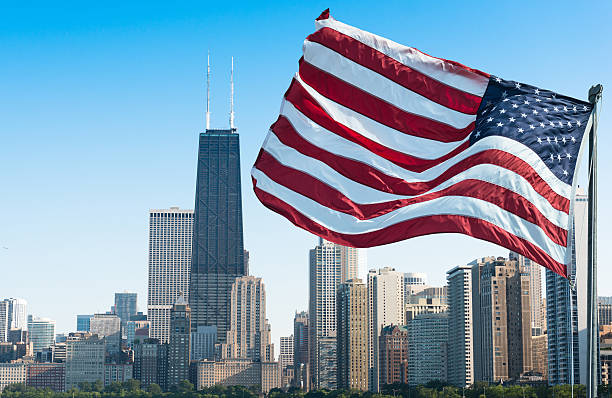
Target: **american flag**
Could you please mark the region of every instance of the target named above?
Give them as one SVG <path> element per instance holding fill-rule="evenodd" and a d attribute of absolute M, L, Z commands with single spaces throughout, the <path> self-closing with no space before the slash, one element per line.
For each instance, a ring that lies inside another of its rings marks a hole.
<path fill-rule="evenodd" d="M 305 39 L 298 71 L 284 97 L 279 118 L 271 127 L 252 170 L 254 192 L 263 204 L 298 226 L 333 242 L 354 247 L 372 247 L 432 233 L 460 233 L 495 243 L 525 256 L 561 275 L 567 276 L 568 250 L 574 177 L 581 146 L 592 111 L 591 104 L 529 85 L 499 78 L 452 61 L 435 57 L 334 20 L 326 10 L 316 21 L 316 31 Z"/>

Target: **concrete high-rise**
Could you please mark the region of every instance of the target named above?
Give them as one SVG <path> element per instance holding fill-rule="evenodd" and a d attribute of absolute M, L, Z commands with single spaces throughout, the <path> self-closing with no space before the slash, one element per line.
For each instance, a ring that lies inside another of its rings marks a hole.
<path fill-rule="evenodd" d="M 279 363 L 281 370 L 281 375 L 282 383 L 281 383 L 283 387 L 290 386 L 293 384 L 294 372 L 294 335 L 288 336 L 280 336 L 280 344 Z"/>
<path fill-rule="evenodd" d="M 66 390 L 77 387 L 80 382 L 89 382 L 93 383 L 98 381 L 104 382 L 105 343 L 103 339 L 89 333 L 71 333 L 67 339 L 66 344 L 66 367 L 65 376 Z"/>
<path fill-rule="evenodd" d="M 572 377 L 575 384 L 585 384 L 588 364 L 587 357 L 587 272 L 587 220 L 588 210 L 587 205 L 588 199 L 583 190 L 578 187 L 575 199 L 572 242 L 572 264 L 568 268 L 571 280 L 575 281 L 575 290 L 570 289 L 568 280 L 546 269 L 546 300 L 548 347 L 548 381 L 550 385 L 567 384 L 571 382 Z"/>
<path fill-rule="evenodd" d="M 27 326 L 27 304 L 26 300 L 17 298 L 8 298 L 0 301 L 0 342 L 4 342 L 8 341 L 8 332 L 12 329 L 20 329 L 25 330 Z"/>
<path fill-rule="evenodd" d="M 55 321 L 47 318 L 41 318 L 30 315 L 28 317 L 28 336 L 33 345 L 33 349 L 34 353 L 38 353 L 52 346 L 55 340 Z"/>
<path fill-rule="evenodd" d="M 192 264 L 191 269 L 189 302 L 192 312 L 192 330 L 196 331 L 198 326 L 216 326 L 219 342 L 225 343 L 231 320 L 231 290 L 236 278 L 246 275 L 244 254 L 241 190 L 239 135 L 233 126 L 229 129 L 208 129 L 199 135 L 199 143 L 194 221 Z"/>
<path fill-rule="evenodd" d="M 2 300 L 0 303 L 0 342 L 8 342 L 8 330 L 10 329 L 9 324 L 9 306 L 7 301 Z"/>
<path fill-rule="evenodd" d="M 337 372 L 337 387 L 341 389 L 355 389 L 364 391 L 368 390 L 368 331 L 369 327 L 368 316 L 368 297 L 366 285 L 359 279 L 352 279 L 339 285 L 337 292 Z"/>
<path fill-rule="evenodd" d="M 189 294 L 189 278 L 191 266 L 194 216 L 193 211 L 172 207 L 168 209 L 153 209 L 149 211 L 148 301 L 147 303 L 148 319 L 151 323 L 150 336 L 164 343 L 169 343 L 170 325 L 170 310 L 182 292 L 187 298 Z"/>
<path fill-rule="evenodd" d="M 369 316 L 368 339 L 368 370 L 369 388 L 373 391 L 378 391 L 379 387 L 380 362 L 379 355 L 379 337 L 382 327 L 393 324 L 398 325 L 405 325 L 405 312 L 404 308 L 405 298 L 406 274 L 396 271 L 392 268 L 386 267 L 379 270 L 369 270 L 367 284 L 368 294 L 368 310 Z M 412 277 L 416 275 L 419 282 L 423 282 L 421 274 L 411 274 L 410 284 L 413 280 Z"/>
<path fill-rule="evenodd" d="M 222 343 L 222 357 L 248 359 L 255 362 L 270 362 L 274 360 L 273 346 L 271 342 L 270 326 L 266 317 L 266 302 L 265 287 L 261 278 L 250 276 L 243 276 L 236 279 L 231 290 L 230 313 L 230 328 L 227 332 L 226 343 Z"/>
<path fill-rule="evenodd" d="M 134 346 L 134 378 L 141 382 L 141 388 L 145 389 L 152 384 L 158 384 L 163 390 L 167 389 L 168 344 L 159 344 L 158 339 L 148 339 L 143 342 L 136 343 Z"/>
<path fill-rule="evenodd" d="M 310 379 L 309 374 L 309 359 L 308 312 L 304 311 L 295 313 L 294 320 L 294 386 L 303 389 L 307 391 L 309 388 L 309 383 Z"/>
<path fill-rule="evenodd" d="M 447 372 L 448 378 L 448 382 L 459 387 L 469 386 L 474 383 L 473 348 L 473 327 L 472 304 L 472 279 L 471 266 L 465 265 L 455 267 L 447 272 L 449 315 L 448 321 L 449 325 L 448 364 Z"/>
<path fill-rule="evenodd" d="M 171 329 L 170 332 L 170 340 L 168 348 L 168 378 L 167 376 L 168 387 L 177 386 L 182 380 L 189 380 L 190 352 L 191 320 L 191 311 L 189 305 L 182 294 L 176 301 L 171 311 L 170 322 Z"/>
<path fill-rule="evenodd" d="M 120 318 L 122 327 L 126 328 L 125 327 L 128 321 L 130 321 L 132 316 L 137 314 L 138 311 L 137 306 L 137 293 L 132 293 L 124 292 L 122 293 L 115 293 L 115 303 L 114 307 L 115 313 Z"/>
<path fill-rule="evenodd" d="M 111 354 L 118 353 L 121 348 L 121 322 L 119 317 L 114 314 L 95 314 L 90 321 L 90 332 L 93 334 L 97 334 L 99 338 L 103 338 L 105 343 L 106 351 Z"/>
<path fill-rule="evenodd" d="M 434 380 L 447 381 L 448 343 L 449 332 L 448 323 L 448 312 L 441 313 L 426 313 L 418 315 L 407 322 L 408 340 L 408 383 L 412 385 L 425 384 Z"/>
<path fill-rule="evenodd" d="M 531 325 L 534 335 L 540 335 L 545 331 L 546 319 L 546 309 L 544 303 L 544 299 L 542 295 L 542 270 L 544 269 L 542 266 L 527 258 L 511 251 L 508 259 L 517 261 L 519 268 L 529 275 L 529 291 L 531 314 Z"/>
<path fill-rule="evenodd" d="M 310 251 L 309 256 L 310 263 L 309 314 L 308 330 L 309 334 L 311 387 L 316 388 L 323 388 L 334 389 L 336 385 L 336 347 L 336 289 L 339 284 L 357 277 L 358 261 L 357 249 L 339 245 L 319 238 L 319 245 Z"/>

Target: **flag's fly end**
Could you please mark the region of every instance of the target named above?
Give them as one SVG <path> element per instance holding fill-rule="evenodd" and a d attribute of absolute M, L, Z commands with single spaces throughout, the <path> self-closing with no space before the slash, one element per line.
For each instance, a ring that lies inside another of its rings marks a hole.
<path fill-rule="evenodd" d="M 328 7 L 326 10 L 324 10 L 316 20 L 322 20 L 329 19 L 330 15 L 330 11 Z"/>

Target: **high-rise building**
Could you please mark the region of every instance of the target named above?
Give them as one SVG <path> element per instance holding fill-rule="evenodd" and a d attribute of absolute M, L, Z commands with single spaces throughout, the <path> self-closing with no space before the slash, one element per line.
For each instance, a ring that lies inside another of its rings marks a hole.
<path fill-rule="evenodd" d="M 529 291 L 531 314 L 531 325 L 534 335 L 542 334 L 545 329 L 546 319 L 546 309 L 544 303 L 544 299 L 542 295 L 542 271 L 544 268 L 540 265 L 529 259 L 519 254 L 510 251 L 509 258 L 511 260 L 516 260 L 520 269 L 529 274 Z"/>
<path fill-rule="evenodd" d="M 379 370 L 379 386 L 400 383 L 408 383 L 408 333 L 407 326 L 399 325 L 390 325 L 382 327 L 379 338 Z"/>
<path fill-rule="evenodd" d="M 191 320 L 191 311 L 189 305 L 182 294 L 176 301 L 171 311 L 170 322 L 170 340 L 168 350 L 168 387 L 177 386 L 182 380 L 189 380 L 190 352 Z"/>
<path fill-rule="evenodd" d="M 335 362 L 336 316 L 336 289 L 338 284 L 357 277 L 358 261 L 358 249 L 345 247 L 319 238 L 319 245 L 310 251 L 310 259 L 309 320 L 308 325 L 310 353 L 310 368 L 311 386 L 315 388 L 323 388 L 334 389 L 336 384 Z"/>
<path fill-rule="evenodd" d="M 138 313 L 137 304 L 137 293 L 132 293 L 124 292 L 122 293 L 115 293 L 115 298 L 114 313 L 120 318 L 122 327 L 125 327 L 130 318 Z"/>
<path fill-rule="evenodd" d="M 439 298 L 424 298 L 414 295 L 409 298 L 408 302 L 405 307 L 406 311 L 406 315 L 405 317 L 407 323 L 409 321 L 421 314 L 436 314 L 446 312 L 448 311 L 448 305 Z"/>
<path fill-rule="evenodd" d="M 308 318 L 308 314 L 305 310 L 301 312 L 296 312 L 294 319 L 294 382 L 294 386 L 303 389 L 307 391 L 309 388 L 309 363 Z"/>
<path fill-rule="evenodd" d="M 368 329 L 368 370 L 369 388 L 373 391 L 379 391 L 379 386 L 380 362 L 378 345 L 381 328 L 392 324 L 399 325 L 405 325 L 405 313 L 404 309 L 405 297 L 406 275 L 411 275 L 407 280 L 411 283 L 419 283 L 424 282 L 424 278 L 423 274 L 406 274 L 399 272 L 392 268 L 385 267 L 377 271 L 375 270 L 369 270 L 367 283 L 368 295 L 369 331 Z"/>
<path fill-rule="evenodd" d="M 473 350 L 473 327 L 472 304 L 472 279 L 471 266 L 466 265 L 455 267 L 447 272 L 448 292 L 449 316 L 448 320 L 449 326 L 448 359 L 447 376 L 448 374 L 448 382 L 459 387 L 469 386 L 474 383 Z"/>
<path fill-rule="evenodd" d="M 280 345 L 279 364 L 281 368 L 282 386 L 288 386 L 292 385 L 294 374 L 294 335 L 289 336 L 280 336 Z"/>
<path fill-rule="evenodd" d="M 168 363 L 168 344 L 160 344 L 158 339 L 148 339 L 142 342 L 138 342 L 134 344 L 134 378 L 140 381 L 142 389 L 146 389 L 152 384 L 158 384 L 164 391 L 167 389 Z"/>
<path fill-rule="evenodd" d="M 28 334 L 33 346 L 34 353 L 38 353 L 49 348 L 54 344 L 55 334 L 55 321 L 47 318 L 41 318 L 30 315 L 28 317 Z"/>
<path fill-rule="evenodd" d="M 0 303 L 0 342 L 6 342 L 8 337 L 7 337 L 9 329 L 9 306 L 7 301 L 2 300 Z"/>
<path fill-rule="evenodd" d="M 8 304 L 6 311 L 7 330 L 14 329 L 20 329 L 25 330 L 27 326 L 27 301 L 23 299 L 19 298 L 10 298 L 2 300 Z M 1 322 L 2 324 L 2 309 L 0 309 L 0 328 L 2 327 Z M 0 339 L 1 337 L 1 330 L 0 332 Z M 2 305 L 0 303 L 0 308 Z"/>
<path fill-rule="evenodd" d="M 538 335 L 532 336 L 532 366 L 534 375 L 541 375 L 542 380 L 547 380 L 548 365 L 547 362 L 547 334 L 542 334 Z"/>
<path fill-rule="evenodd" d="M 76 330 L 81 332 L 85 332 L 90 331 L 90 321 L 92 317 L 93 319 L 93 314 L 89 315 L 77 315 L 77 325 Z"/>
<path fill-rule="evenodd" d="M 121 348 L 121 322 L 119 317 L 114 314 L 95 314 L 90 321 L 90 332 L 93 334 L 97 334 L 99 338 L 103 338 L 105 342 L 106 351 L 111 354 L 118 353 Z"/>
<path fill-rule="evenodd" d="M 65 371 L 66 390 L 77 387 L 80 382 L 104 382 L 105 343 L 103 339 L 89 333 L 70 333 L 66 343 L 66 373 Z"/>
<path fill-rule="evenodd" d="M 149 338 L 150 328 L 150 322 L 147 320 L 131 320 L 126 323 L 125 327 L 126 343 L 127 347 L 133 348 L 134 342 L 138 335 L 139 338 Z"/>
<path fill-rule="evenodd" d="M 170 312 L 173 305 L 182 292 L 187 298 L 189 294 L 189 278 L 191 266 L 194 215 L 192 210 L 179 209 L 177 206 L 169 209 L 154 209 L 149 211 L 148 301 L 147 307 L 148 319 L 151 323 L 150 336 L 164 343 L 169 343 L 170 325 Z"/>
<path fill-rule="evenodd" d="M 191 360 L 196 361 L 204 359 L 213 360 L 215 357 L 215 345 L 218 339 L 217 336 L 217 330 L 216 326 L 198 326 L 197 330 L 191 333 Z"/>
<path fill-rule="evenodd" d="M 408 383 L 412 385 L 425 384 L 434 380 L 447 381 L 447 357 L 449 330 L 448 325 L 448 312 L 440 313 L 425 313 L 418 315 L 412 319 L 407 321 L 408 341 Z"/>
<path fill-rule="evenodd" d="M 404 273 L 404 283 L 405 299 L 407 303 L 409 297 L 420 292 L 428 287 L 427 284 L 427 275 L 424 273 Z"/>
<path fill-rule="evenodd" d="M 274 360 L 273 347 L 271 340 L 270 327 L 266 318 L 266 304 L 265 287 L 261 278 L 250 276 L 243 276 L 236 279 L 232 287 L 230 304 L 231 310 L 230 329 L 227 333 L 226 343 L 222 344 L 222 358 L 240 358 L 255 361 L 270 362 Z"/>
<path fill-rule="evenodd" d="M 571 289 L 568 280 L 546 269 L 546 306 L 548 345 L 548 384 L 553 385 L 571 383 L 572 376 L 575 384 L 586 384 L 587 367 L 589 366 L 587 358 L 587 285 L 587 220 L 588 210 L 587 205 L 588 199 L 583 190 L 578 187 L 575 199 L 574 210 L 572 244 L 572 264 L 567 268 L 571 280 L 575 281 L 575 290 Z"/>
<path fill-rule="evenodd" d="M 598 299 L 598 318 L 600 326 L 603 325 L 612 325 L 612 296 L 608 297 L 603 297 L 599 296 Z"/>
<path fill-rule="evenodd" d="M 343 389 L 355 389 L 364 391 L 368 390 L 368 332 L 369 328 L 368 315 L 368 294 L 366 285 L 359 279 L 352 279 L 339 285 L 337 292 L 337 382 L 337 387 Z"/>
<path fill-rule="evenodd" d="M 198 326 L 216 326 L 220 344 L 225 342 L 230 325 L 231 313 L 231 296 L 232 286 L 236 278 L 246 275 L 243 241 L 243 229 L 241 195 L 240 158 L 239 137 L 234 127 L 228 129 L 207 129 L 199 138 L 192 259 L 189 302 L 192 312 L 192 330 L 196 331 Z"/>
<path fill-rule="evenodd" d="M 480 331 L 474 339 L 474 365 L 475 381 L 497 382 L 512 379 L 518 379 L 521 375 L 533 371 L 532 360 L 532 330 L 530 301 L 530 276 L 526 269 L 520 267 L 517 261 L 498 258 L 476 264 L 473 269 L 480 272 L 471 274 L 474 279 L 479 276 L 478 284 L 474 280 L 474 290 L 472 300 L 474 318 L 478 320 L 473 327 Z"/>

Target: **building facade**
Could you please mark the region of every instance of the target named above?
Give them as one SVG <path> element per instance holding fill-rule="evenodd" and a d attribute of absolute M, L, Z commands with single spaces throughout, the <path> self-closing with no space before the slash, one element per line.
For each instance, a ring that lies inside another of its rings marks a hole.
<path fill-rule="evenodd" d="M 91 314 L 89 315 L 77 315 L 77 321 L 76 330 L 80 332 L 89 332 L 90 330 L 90 322 L 91 318 L 95 315 Z"/>
<path fill-rule="evenodd" d="M 232 386 L 238 385 L 247 387 L 256 386 L 260 386 L 260 392 L 265 394 L 274 388 L 280 388 L 281 384 L 279 366 L 279 362 L 254 362 L 247 359 L 227 359 L 220 361 L 212 361 L 202 360 L 197 363 L 196 372 L 196 388 L 199 390 L 217 385 Z"/>
<path fill-rule="evenodd" d="M 48 388 L 56 392 L 63 392 L 65 387 L 65 363 L 29 363 L 27 366 L 27 380 L 26 384 L 29 386 L 40 389 L 44 389 Z"/>
<path fill-rule="evenodd" d="M 204 359 L 214 360 L 215 356 L 215 345 L 218 339 L 217 336 L 217 330 L 216 326 L 198 326 L 196 331 L 191 333 L 191 360 L 196 361 Z"/>
<path fill-rule="evenodd" d="M 173 305 L 182 292 L 187 298 L 189 294 L 189 277 L 191 268 L 192 254 L 193 227 L 194 217 L 193 210 L 188 210 L 172 207 L 168 209 L 153 209 L 149 211 L 149 245 L 148 268 L 148 292 L 147 311 L 148 319 L 151 323 L 150 336 L 164 343 L 169 343 L 170 327 L 170 312 Z"/>
<path fill-rule="evenodd" d="M 152 384 L 157 384 L 165 391 L 168 387 L 167 383 L 168 369 L 168 344 L 160 344 L 159 340 L 155 339 L 148 339 L 141 343 L 134 344 L 134 378 L 140 381 L 141 388 L 146 389 Z"/>
<path fill-rule="evenodd" d="M 368 294 L 366 285 L 359 279 L 352 279 L 339 285 L 337 292 L 337 362 L 337 387 L 341 389 L 355 389 L 363 391 L 368 390 L 368 377 L 369 373 L 368 362 L 368 332 L 369 328 L 368 315 Z"/>
<path fill-rule="evenodd" d="M 389 325 L 382 328 L 379 337 L 379 348 L 380 352 L 379 359 L 379 382 L 380 386 L 399 383 L 408 383 L 408 330 L 406 326 L 400 325 Z"/>
<path fill-rule="evenodd" d="M 29 338 L 33 345 L 34 353 L 38 353 L 51 347 L 55 340 L 55 321 L 47 318 L 41 318 L 30 315 L 28 317 L 28 330 Z"/>
<path fill-rule="evenodd" d="M 23 299 L 19 298 L 10 298 L 2 300 L 7 303 L 6 314 L 7 331 L 13 329 L 20 329 L 25 330 L 27 327 L 27 301 Z M 0 310 L 0 325 L 2 322 L 1 308 Z M 1 331 L 0 333 L 0 339 L 1 337 Z"/>
<path fill-rule="evenodd" d="M 190 354 L 191 318 L 191 310 L 184 296 L 180 295 L 175 303 L 171 311 L 170 320 L 170 340 L 168 348 L 168 373 L 167 382 L 169 388 L 176 386 L 183 380 L 189 380 Z"/>
<path fill-rule="evenodd" d="M 448 345 L 449 330 L 448 323 L 448 313 L 444 312 L 442 313 L 429 313 L 421 314 L 412 319 L 407 322 L 408 340 L 408 383 L 412 385 L 425 384 L 433 380 L 447 381 Z"/>
<path fill-rule="evenodd" d="M 303 311 L 301 312 L 296 312 L 294 318 L 294 381 L 293 386 L 309 391 L 309 379 L 309 356 L 308 323 L 308 312 Z"/>
<path fill-rule="evenodd" d="M 293 385 L 294 371 L 294 335 L 289 336 L 280 336 L 280 346 L 279 363 L 281 370 L 282 386 L 287 387 Z"/>
<path fill-rule="evenodd" d="M 71 333 L 66 342 L 66 373 L 65 371 L 66 390 L 77 387 L 80 382 L 89 382 L 93 383 L 99 381 L 104 383 L 105 341 L 97 336 L 86 333 Z"/>
<path fill-rule="evenodd" d="M 125 329 L 126 323 L 132 319 L 130 318 L 138 313 L 137 302 L 137 293 L 122 292 L 124 293 L 115 293 L 115 298 L 114 313 L 120 318 L 122 327 Z"/>
<path fill-rule="evenodd" d="M 598 318 L 600 326 L 603 325 L 612 325 L 612 297 L 603 297 L 599 296 L 598 299 Z"/>
<path fill-rule="evenodd" d="M 407 322 L 415 318 L 421 314 L 437 314 L 449 311 L 448 310 L 448 305 L 439 298 L 425 298 L 418 295 L 412 295 L 405 306 L 406 313 L 405 318 Z"/>
<path fill-rule="evenodd" d="M 449 320 L 448 367 L 447 368 L 448 382 L 459 387 L 469 386 L 474 383 L 473 348 L 473 327 L 472 304 L 472 279 L 471 266 L 465 265 L 455 267 L 447 272 L 449 315 Z"/>
<path fill-rule="evenodd" d="M 90 332 L 93 334 L 97 334 L 99 338 L 104 338 L 106 350 L 109 353 L 114 354 L 119 352 L 121 348 L 121 320 L 116 314 L 95 314 L 90 320 Z"/>
<path fill-rule="evenodd" d="M 241 194 L 240 159 L 239 136 L 234 128 L 224 130 L 218 129 L 206 131 L 200 134 L 199 139 L 193 241 L 193 248 L 189 295 L 189 302 L 192 312 L 192 330 L 196 331 L 198 326 L 216 326 L 220 344 L 225 342 L 230 325 L 231 313 L 231 296 L 232 286 L 236 278 L 246 275 L 244 254 Z"/>
<path fill-rule="evenodd" d="M 104 387 L 108 386 L 115 382 L 124 382 L 128 380 L 133 378 L 133 363 L 119 364 L 112 363 L 108 363 L 104 365 Z"/>
<path fill-rule="evenodd" d="M 23 363 L 0 363 L 0 393 L 9 385 L 19 383 L 25 384 L 27 379 L 27 364 Z"/>

